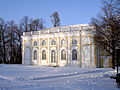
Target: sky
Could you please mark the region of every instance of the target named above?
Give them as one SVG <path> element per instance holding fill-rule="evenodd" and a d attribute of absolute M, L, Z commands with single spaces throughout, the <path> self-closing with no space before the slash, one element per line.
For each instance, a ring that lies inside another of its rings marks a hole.
<path fill-rule="evenodd" d="M 46 23 L 45 24 L 46 27 L 52 27 L 52 24 L 50 20 L 50 15 L 56 11 L 59 13 L 61 21 L 61 26 L 71 25 L 76 24 L 88 24 L 90 21 L 92 17 L 96 17 L 102 6 L 101 0 L 0 0 L 0 17 L 1 17 L 6 20 L 4 21 L 14 20 L 17 24 L 23 18 L 21 17 L 28 16 L 30 18 L 36 19 L 38 18 L 42 18 L 44 19 Z"/>

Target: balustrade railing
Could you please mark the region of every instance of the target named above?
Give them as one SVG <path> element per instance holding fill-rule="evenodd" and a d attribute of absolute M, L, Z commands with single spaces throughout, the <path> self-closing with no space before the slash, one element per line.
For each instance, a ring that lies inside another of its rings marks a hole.
<path fill-rule="evenodd" d="M 50 28 L 48 29 L 38 31 L 24 32 L 23 35 L 24 36 L 37 35 L 42 34 L 53 33 L 66 32 L 73 31 L 77 31 L 84 30 L 82 31 L 92 29 L 92 27 L 88 26 L 72 26 L 74 27 L 70 26 L 71 27 L 68 26 L 66 27 Z"/>

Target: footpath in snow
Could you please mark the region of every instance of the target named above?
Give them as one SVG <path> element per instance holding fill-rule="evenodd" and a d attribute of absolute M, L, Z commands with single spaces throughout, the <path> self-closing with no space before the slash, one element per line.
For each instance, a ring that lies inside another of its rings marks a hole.
<path fill-rule="evenodd" d="M 60 89 L 67 90 L 105 90 L 120 90 L 120 88 L 117 87 L 114 79 L 110 79 L 110 75 L 111 76 L 116 74 L 116 71 L 109 68 L 89 68 L 71 67 L 52 67 L 38 66 L 34 66 L 16 65 L 5 65 L 1 64 L 0 67 L 0 90 L 62 90 Z"/>

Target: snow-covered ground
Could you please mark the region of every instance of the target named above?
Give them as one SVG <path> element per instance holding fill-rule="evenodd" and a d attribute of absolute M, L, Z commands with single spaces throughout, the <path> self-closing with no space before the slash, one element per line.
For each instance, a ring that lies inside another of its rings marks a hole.
<path fill-rule="evenodd" d="M 120 88 L 117 87 L 114 79 L 110 79 L 110 76 L 117 74 L 115 73 L 117 72 L 109 68 L 89 68 L 71 67 L 52 67 L 38 66 L 34 66 L 16 65 L 2 65 L 1 63 L 0 68 L 0 90 L 120 90 Z"/>

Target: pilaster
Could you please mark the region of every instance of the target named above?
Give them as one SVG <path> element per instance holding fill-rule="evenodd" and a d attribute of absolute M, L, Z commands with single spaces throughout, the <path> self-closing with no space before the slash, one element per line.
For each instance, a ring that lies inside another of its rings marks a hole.
<path fill-rule="evenodd" d="M 60 65 L 60 37 L 58 37 L 57 40 L 57 56 L 58 60 L 57 63 L 59 67 Z"/>
<path fill-rule="evenodd" d="M 68 55 L 67 53 L 68 57 L 68 61 L 67 59 L 68 66 L 71 66 L 71 53 L 70 48 L 71 47 L 70 44 L 71 39 L 70 41 L 70 35 L 68 35 Z"/>
<path fill-rule="evenodd" d="M 80 37 L 80 60 L 79 64 L 80 62 L 80 67 L 82 67 L 82 37 L 81 33 L 82 35 L 81 29 L 79 33 Z"/>
<path fill-rule="evenodd" d="M 50 65 L 50 38 L 48 36 L 48 43 L 47 41 L 48 46 L 48 50 L 46 56 L 47 61 L 47 65 Z"/>

